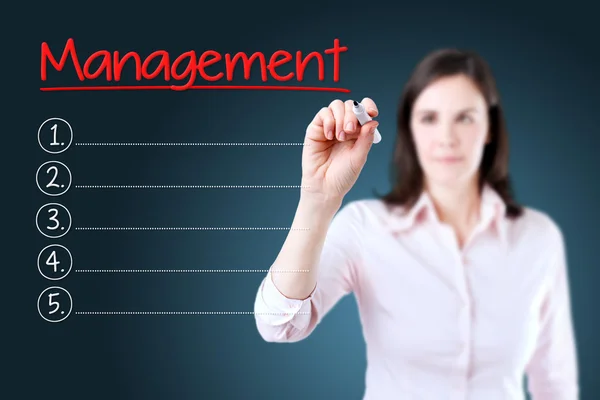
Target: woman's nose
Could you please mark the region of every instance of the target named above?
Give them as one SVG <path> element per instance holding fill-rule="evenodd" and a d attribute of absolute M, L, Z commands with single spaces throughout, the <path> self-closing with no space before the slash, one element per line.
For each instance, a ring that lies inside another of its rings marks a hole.
<path fill-rule="evenodd" d="M 440 124 L 439 129 L 437 133 L 438 142 L 440 146 L 447 147 L 452 147 L 456 146 L 458 141 L 456 133 L 453 124 Z"/>

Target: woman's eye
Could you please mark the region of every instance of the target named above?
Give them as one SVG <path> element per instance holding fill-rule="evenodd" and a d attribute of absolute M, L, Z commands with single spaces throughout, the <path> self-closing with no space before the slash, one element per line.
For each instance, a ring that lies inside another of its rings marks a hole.
<path fill-rule="evenodd" d="M 431 123 L 435 121 L 435 117 L 432 115 L 427 115 L 423 117 L 421 121 L 424 123 Z"/>
<path fill-rule="evenodd" d="M 459 117 L 459 122 L 464 123 L 470 123 L 472 122 L 472 118 L 466 115 L 463 115 Z"/>

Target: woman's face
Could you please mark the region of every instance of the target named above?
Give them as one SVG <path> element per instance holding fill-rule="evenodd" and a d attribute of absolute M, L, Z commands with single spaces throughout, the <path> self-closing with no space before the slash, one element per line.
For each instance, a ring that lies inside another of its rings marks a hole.
<path fill-rule="evenodd" d="M 476 179 L 485 144 L 489 139 L 489 125 L 486 102 L 480 91 L 470 79 L 462 74 L 441 78 L 433 82 L 423 90 L 414 103 L 411 121 L 411 128 L 419 161 L 428 184 L 451 186 L 467 184 Z"/>

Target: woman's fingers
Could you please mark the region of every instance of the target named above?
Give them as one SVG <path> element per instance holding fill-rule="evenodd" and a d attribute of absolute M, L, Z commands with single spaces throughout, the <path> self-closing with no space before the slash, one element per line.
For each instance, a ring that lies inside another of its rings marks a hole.
<path fill-rule="evenodd" d="M 344 104 L 345 113 L 344 114 L 344 120 L 343 125 L 345 134 L 343 140 L 349 140 L 356 139 L 360 131 L 360 125 L 353 111 L 353 100 L 347 100 Z"/>
<path fill-rule="evenodd" d="M 312 123 L 311 138 L 315 140 L 335 140 L 340 141 L 355 140 L 359 137 L 362 127 L 353 111 L 353 100 L 344 101 L 337 99 L 330 103 L 328 107 L 323 107 L 315 116 Z M 378 115 L 378 110 L 375 102 L 366 96 L 361 103 L 365 108 L 372 119 Z"/>
<path fill-rule="evenodd" d="M 341 137 L 344 136 L 344 128 L 343 126 L 345 109 L 344 104 L 341 100 L 337 99 L 330 103 L 329 108 L 332 112 L 335 123 L 335 136 L 338 140 L 342 140 Z"/>
<path fill-rule="evenodd" d="M 374 101 L 368 97 L 364 97 L 361 103 L 365 108 L 368 114 L 373 118 L 377 116 L 378 116 L 378 109 Z"/>

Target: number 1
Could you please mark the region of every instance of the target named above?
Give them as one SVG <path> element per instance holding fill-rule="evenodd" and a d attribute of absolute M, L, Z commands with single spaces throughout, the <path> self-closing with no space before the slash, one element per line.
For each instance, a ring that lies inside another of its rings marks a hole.
<path fill-rule="evenodd" d="M 51 129 L 53 132 L 53 139 L 52 143 L 49 144 L 51 145 L 59 145 L 59 143 L 57 141 L 57 124 L 54 124 L 51 128 Z"/>

